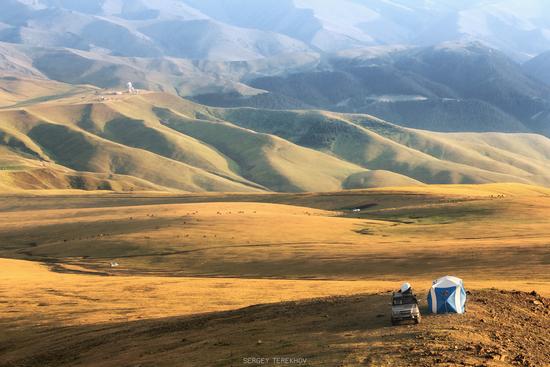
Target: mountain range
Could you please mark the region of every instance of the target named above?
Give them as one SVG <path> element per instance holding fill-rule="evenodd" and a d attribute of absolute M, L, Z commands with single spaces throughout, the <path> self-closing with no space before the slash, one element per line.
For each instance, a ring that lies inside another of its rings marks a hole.
<path fill-rule="evenodd" d="M 88 84 L 104 88 L 121 88 L 130 80 L 139 88 L 167 92 L 190 98 L 200 103 L 221 107 L 254 107 L 272 109 L 318 108 L 338 112 L 371 114 L 404 126 L 444 132 L 531 132 L 550 135 L 550 65 L 548 61 L 550 19 L 542 1 L 528 0 L 519 9 L 516 2 L 504 0 L 455 2 L 449 1 L 403 1 L 361 0 L 338 2 L 330 0 L 313 1 L 191 0 L 89 0 L 81 2 L 44 0 L 2 0 L 0 20 L 0 71 L 6 75 L 45 78 L 72 84 Z"/>
<path fill-rule="evenodd" d="M 460 2 L 440 0 L 99 0 L 0 0 L 0 185 L 2 189 L 81 188 L 89 189 L 207 191 L 317 191 L 386 186 L 459 183 L 516 182 L 549 185 L 550 85 L 550 15 L 543 0 L 527 0 L 520 5 L 512 0 L 469 0 Z M 123 93 L 129 81 L 140 91 L 138 95 Z"/>
<path fill-rule="evenodd" d="M 10 91 L 10 106 L 0 108 L 0 187 L 4 190 L 35 189 L 137 190 L 160 191 L 239 191 L 324 191 L 372 187 L 454 183 L 516 182 L 550 185 L 550 139 L 536 134 L 472 133 L 438 133 L 405 128 L 366 114 L 347 114 L 315 110 L 268 110 L 249 108 L 214 108 L 197 104 L 168 93 L 142 92 L 136 95 L 111 93 L 94 87 L 79 87 L 46 81 L 38 85 L 34 79 L 2 78 L 0 82 L 1 89 Z M 23 95 L 19 92 L 30 88 L 48 95 Z"/>
<path fill-rule="evenodd" d="M 248 106 L 278 108 L 322 108 L 342 112 L 366 113 L 378 116 L 404 126 L 440 131 L 472 131 L 533 132 L 550 135 L 550 86 L 545 83 L 543 69 L 550 69 L 549 64 L 534 59 L 522 67 L 504 54 L 479 43 L 458 44 L 448 43 L 429 47 L 392 50 L 370 54 L 356 51 L 334 55 L 313 67 L 287 74 L 251 78 L 246 84 L 269 93 L 252 96 L 243 96 L 236 93 L 209 94 L 195 96 L 196 101 L 223 106 Z"/>
<path fill-rule="evenodd" d="M 222 60 L 246 60 L 303 50 L 330 52 L 361 47 L 394 44 L 424 46 L 449 41 L 467 41 L 476 40 L 510 54 L 514 59 L 524 61 L 550 49 L 550 16 L 544 0 L 526 0 L 519 3 L 513 0 L 467 0 L 459 2 L 447 0 L 240 0 L 97 0 L 72 1 L 68 0 L 2 0 L 0 40 L 36 46 L 67 47 L 88 51 L 95 50 L 113 55 L 139 57 L 165 56 L 199 58 Z"/>
<path fill-rule="evenodd" d="M 191 98 L 200 103 L 221 107 L 255 107 L 271 109 L 319 108 L 339 112 L 371 114 L 404 126 L 446 132 L 476 131 L 481 132 L 532 132 L 550 135 L 550 87 L 546 79 L 550 64 L 544 62 L 545 54 L 520 65 L 502 53 L 478 43 L 457 44 L 451 43 L 428 47 L 355 50 L 327 55 L 301 53 L 249 61 L 231 62 L 203 61 L 173 58 L 129 58 L 99 55 L 91 52 L 71 49 L 47 48 L 0 43 L 0 67 L 8 75 L 44 78 L 72 84 L 89 84 L 105 88 L 119 88 L 131 80 L 138 88 L 168 92 Z"/>

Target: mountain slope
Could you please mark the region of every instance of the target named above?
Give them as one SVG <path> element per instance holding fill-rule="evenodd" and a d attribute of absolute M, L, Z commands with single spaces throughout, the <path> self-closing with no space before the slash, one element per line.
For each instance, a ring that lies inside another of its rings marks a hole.
<path fill-rule="evenodd" d="M 43 155 L 47 161 L 51 161 L 76 171 L 127 175 L 136 177 L 163 186 L 185 191 L 248 191 L 252 189 L 246 186 L 196 168 L 189 165 L 165 158 L 146 151 L 117 144 L 83 131 L 75 127 L 42 121 L 34 115 L 29 115 L 27 126 L 11 126 L 26 134 L 32 141 L 39 146 L 40 150 L 32 153 Z"/>
<path fill-rule="evenodd" d="M 123 2 L 94 0 L 86 2 L 86 6 L 77 6 L 71 2 L 37 1 L 27 5 L 24 1 L 9 0 L 2 3 L 4 15 L 0 17 L 0 22 L 5 22 L 5 26 L 0 28 L 0 41 L 40 47 L 69 48 L 92 52 L 102 55 L 133 57 L 154 57 L 171 56 L 198 59 L 225 60 L 250 60 L 285 53 L 305 51 L 311 49 L 305 43 L 282 34 L 256 29 L 242 28 L 214 21 L 198 11 L 178 2 Z"/>
<path fill-rule="evenodd" d="M 0 51 L 6 55 L 0 62 L 0 69 L 9 75 L 38 76 L 72 84 L 90 84 L 104 88 L 123 88 L 129 80 L 139 88 L 173 93 L 182 96 L 190 96 L 199 103 L 223 107 L 245 106 L 274 109 L 318 108 L 341 112 L 371 114 L 404 126 L 444 132 L 514 132 L 550 134 L 550 87 L 544 80 L 544 65 L 529 73 L 529 63 L 522 67 L 504 54 L 478 42 L 462 43 L 447 43 L 435 46 L 415 48 L 405 47 L 381 47 L 349 50 L 333 54 L 312 53 L 303 43 L 271 31 L 244 30 L 215 20 L 201 18 L 188 20 L 158 20 L 136 24 L 133 30 L 164 50 L 154 57 L 124 57 L 125 52 L 112 52 L 108 55 L 93 48 L 86 50 L 21 45 L 1 43 Z M 210 58 L 218 59 L 214 54 L 249 55 L 242 61 L 204 61 Z M 131 42 L 120 41 L 130 46 Z"/>
<path fill-rule="evenodd" d="M 94 90 L 94 88 L 85 86 L 77 86 L 41 79 L 5 76 L 0 78 L 0 107 L 6 107 L 14 105 L 30 104 L 41 101 L 45 101 L 49 99 L 53 99 L 75 95 L 85 92 L 89 92 Z"/>
<path fill-rule="evenodd" d="M 424 184 L 514 182 L 550 185 L 550 140 L 539 135 L 525 134 L 462 134 L 436 133 L 400 127 L 368 115 L 356 115 L 319 111 L 280 111 L 245 108 L 225 109 L 202 106 L 169 94 L 142 92 L 138 95 L 115 95 L 102 90 L 84 88 L 74 95 L 58 95 L 8 108 L 0 108 L 0 141 L 4 184 L 22 188 L 41 187 L 35 174 L 27 175 L 27 180 L 13 181 L 13 177 L 32 172 L 50 171 L 53 176 L 77 176 L 94 183 L 83 184 L 64 178 L 58 180 L 59 184 L 45 185 L 51 188 L 86 188 L 109 187 L 120 190 L 241 191 L 325 191 L 393 185 L 399 186 Z M 110 182 L 123 181 L 118 187 Z"/>
<path fill-rule="evenodd" d="M 287 53 L 308 51 L 309 47 L 299 41 L 274 33 L 236 28 L 208 20 L 196 20 L 188 21 L 168 20 L 140 28 L 140 31 L 161 46 L 165 55 L 169 56 L 192 59 L 225 60 L 251 60 L 274 55 Z"/>
<path fill-rule="evenodd" d="M 260 100 L 266 105 L 278 105 L 272 102 L 292 101 L 319 108 L 342 112 L 357 112 L 375 115 L 406 126 L 440 131 L 473 132 L 532 132 L 550 135 L 550 86 L 526 75 L 521 66 L 499 52 L 478 43 L 451 43 L 432 47 L 405 49 L 390 49 L 377 53 L 372 50 L 346 52 L 328 58 L 308 69 L 284 74 L 251 78 L 247 83 L 254 88 L 267 91 L 262 97 L 233 97 L 233 106 L 247 105 L 246 100 L 250 100 L 250 104 L 261 108 Z M 225 106 L 232 106 L 230 95 L 220 95 L 218 99 Z M 194 96 L 197 101 L 216 102 L 214 97 Z"/>
<path fill-rule="evenodd" d="M 550 86 L 550 51 L 547 51 L 533 58 L 522 65 L 522 66 L 526 73 L 530 75 L 533 78 L 541 81 Z"/>
<path fill-rule="evenodd" d="M 0 41 L 47 47 L 66 47 L 106 54 L 139 57 L 156 57 L 174 54 L 218 60 L 247 60 L 300 50 L 304 48 L 329 52 L 379 45 L 425 46 L 451 41 L 469 41 L 476 40 L 506 53 L 518 61 L 524 61 L 550 49 L 549 14 L 545 0 L 528 0 L 519 5 L 514 0 L 470 0 L 457 3 L 452 1 L 364 0 L 265 0 L 260 2 L 252 0 L 89 0 L 80 2 L 44 0 L 3 0 L 0 18 Z"/>
<path fill-rule="evenodd" d="M 363 171 L 360 167 L 337 159 L 331 156 L 310 149 L 306 149 L 269 135 L 253 132 L 222 123 L 206 121 L 194 121 L 165 110 L 157 110 L 162 123 L 175 130 L 203 141 L 209 145 L 214 146 L 224 154 L 239 163 L 239 170 L 243 177 L 253 180 L 267 187 L 276 187 L 278 191 L 305 191 L 333 190 L 341 187 L 341 183 L 351 174 Z"/>
<path fill-rule="evenodd" d="M 303 41 L 315 48 L 328 52 L 375 45 L 405 45 L 424 46 L 450 41 L 481 41 L 485 44 L 505 52 L 516 60 L 524 61 L 550 48 L 549 15 L 546 2 L 542 0 L 528 0 L 520 4 L 512 0 L 475 1 L 471 0 L 458 2 L 454 1 L 368 0 L 323 1 L 311 0 L 282 1 L 226 0 L 184 0 L 188 4 L 198 9 L 203 13 L 219 21 L 242 27 L 275 31 Z"/>
<path fill-rule="evenodd" d="M 244 95 L 256 94 L 260 92 L 240 82 L 243 74 L 254 73 L 260 70 L 273 72 L 287 67 L 291 69 L 309 61 L 316 56 L 307 53 L 290 56 L 280 61 L 272 60 L 237 63 L 238 69 L 230 62 L 197 62 L 190 60 L 165 57 L 155 58 L 142 58 L 111 56 L 76 49 L 33 47 L 0 42 L 0 71 L 7 75 L 19 78 L 44 78 L 71 84 L 89 84 L 104 88 L 125 88 L 127 81 L 133 81 L 136 87 L 144 89 L 170 92 L 184 96 L 196 93 L 200 94 L 216 92 L 237 92 Z"/>
<path fill-rule="evenodd" d="M 334 190 L 341 188 L 341 184 L 349 175 L 366 170 L 360 167 L 313 150 L 297 146 L 284 140 L 263 134 L 256 134 L 233 126 L 197 119 L 196 115 L 202 108 L 166 94 L 150 96 L 154 104 L 162 101 L 159 107 L 148 101 L 147 95 L 121 98 L 103 103 L 80 103 L 67 105 L 52 103 L 0 111 L 1 131 L 5 138 L 4 144 L 14 153 L 56 163 L 75 171 L 130 175 L 158 185 L 184 191 L 253 191 L 262 190 L 295 191 Z M 186 109 L 186 115 L 166 109 L 173 104 Z M 163 127 L 157 115 L 171 115 L 170 119 Z M 226 128 L 224 140 L 218 134 L 219 130 Z M 178 132 L 185 127 L 191 130 L 184 134 Z M 244 149 L 243 144 L 247 144 L 249 150 Z"/>
<path fill-rule="evenodd" d="M 522 181 L 534 179 L 543 184 L 547 184 L 548 161 L 540 156 L 537 160 L 541 165 L 526 170 L 518 169 L 515 165 L 521 166 L 520 162 L 511 163 L 507 158 L 499 156 L 496 152 L 488 157 L 479 153 L 474 149 L 462 149 L 460 143 L 454 142 L 461 134 L 440 134 L 406 129 L 377 119 L 367 115 L 345 115 L 322 112 L 261 111 L 250 109 L 220 110 L 223 118 L 253 130 L 274 134 L 299 144 L 323 151 L 327 151 L 341 158 L 369 169 L 393 171 L 425 183 L 469 183 Z M 523 135 L 534 144 L 540 136 L 534 135 Z M 543 137 L 538 143 L 546 146 L 550 140 Z M 517 134 L 504 135 L 513 142 Z M 520 161 L 530 166 L 526 158 Z M 485 134 L 473 134 L 478 137 Z M 515 148 L 509 147 L 511 151 Z"/>

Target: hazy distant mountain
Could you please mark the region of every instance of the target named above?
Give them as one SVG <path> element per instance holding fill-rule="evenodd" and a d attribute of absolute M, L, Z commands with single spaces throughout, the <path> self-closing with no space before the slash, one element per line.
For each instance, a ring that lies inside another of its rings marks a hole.
<path fill-rule="evenodd" d="M 205 14 L 221 21 L 243 27 L 276 31 L 301 40 L 321 50 L 332 51 L 362 46 L 395 44 L 428 45 L 449 41 L 483 41 L 488 45 L 506 52 L 518 60 L 524 60 L 550 49 L 550 14 L 545 0 L 530 0 L 519 2 L 513 0 L 467 1 L 355 0 L 289 0 L 281 1 L 267 0 L 263 1 L 247 0 L 184 0 L 189 4 L 199 9 Z"/>
<path fill-rule="evenodd" d="M 270 1 L 238 0 L 186 0 L 192 5 L 216 19 L 239 26 L 277 31 L 301 40 L 324 51 L 332 51 L 360 46 L 388 44 L 430 45 L 447 41 L 470 40 L 482 41 L 492 47 L 505 51 L 518 60 L 524 60 L 550 49 L 550 12 L 544 10 L 547 4 L 544 0 L 530 0 L 519 3 L 512 0 L 474 1 L 421 1 L 399 0 L 390 1 L 372 0 L 346 0 L 342 1 L 320 0 Z"/>
<path fill-rule="evenodd" d="M 43 47 L 64 47 L 117 56 L 140 57 L 155 57 L 170 56 L 194 59 L 229 60 L 249 60 L 286 53 L 306 51 L 310 48 L 297 39 L 273 32 L 235 27 L 212 20 L 193 9 L 178 1 L 110 1 L 90 0 L 82 2 L 45 0 L 30 2 L 11 0 L 2 0 L 0 19 L 5 24 L 0 27 L 0 41 Z"/>
<path fill-rule="evenodd" d="M 221 60 L 246 60 L 307 49 L 328 52 L 367 46 L 400 44 L 414 46 L 431 45 L 449 41 L 481 41 L 489 46 L 503 51 L 517 60 L 524 61 L 550 49 L 550 14 L 546 0 L 527 0 L 520 2 L 512 0 L 424 1 L 414 0 L 192 0 L 1 0 L 0 40 L 37 46 L 67 47 L 85 50 L 95 50 L 113 55 L 148 57 L 162 55 Z"/>
<path fill-rule="evenodd" d="M 309 47 L 299 41 L 277 33 L 238 28 L 209 20 L 194 20 L 190 21 L 168 20 L 159 22 L 140 28 L 140 31 L 154 41 L 162 50 L 165 55 L 182 58 L 216 60 L 251 60 L 269 56 L 295 52 L 308 51 Z"/>
<path fill-rule="evenodd" d="M 528 74 L 533 78 L 544 82 L 550 86 L 550 51 L 543 53 L 523 64 L 524 71 Z"/>
<path fill-rule="evenodd" d="M 139 88 L 160 91 L 164 91 L 183 96 L 188 96 L 215 93 L 237 93 L 237 95 L 253 95 L 263 92 L 244 84 L 242 80 L 261 75 L 273 75 L 311 68 L 318 63 L 320 56 L 310 52 L 286 54 L 270 58 L 263 58 L 255 60 L 230 62 L 186 59 L 169 57 L 139 58 L 106 55 L 94 52 L 63 48 L 39 47 L 6 43 L 0 42 L 0 72 L 5 75 L 20 76 L 32 75 L 73 84 L 89 84 L 104 88 L 123 88 L 129 80 Z"/>
<path fill-rule="evenodd" d="M 376 14 L 367 7 L 350 1 L 318 1 L 310 2 L 301 0 L 297 1 L 287 0 L 278 1 L 272 0 L 263 1 L 245 0 L 205 0 L 187 0 L 185 1 L 199 9 L 204 13 L 218 20 L 242 27 L 268 30 L 282 33 L 309 44 L 313 48 L 325 51 L 331 51 L 361 46 L 377 44 L 376 40 L 368 34 L 357 27 L 358 23 L 371 19 Z"/>
<path fill-rule="evenodd" d="M 257 97 L 245 97 L 251 101 L 248 105 L 258 107 L 262 100 L 269 107 L 269 95 L 280 104 L 283 96 L 294 102 L 299 101 L 306 105 L 335 111 L 369 113 L 406 126 L 438 131 L 479 131 L 534 132 L 550 135 L 550 86 L 536 80 L 525 74 L 521 66 L 502 53 L 486 47 L 479 43 L 448 43 L 439 46 L 390 51 L 385 53 L 343 53 L 322 62 L 310 69 L 291 73 L 256 78 L 246 81 L 253 88 L 269 91 L 261 99 Z M 195 96 L 196 101 L 227 106 L 238 106 L 247 105 L 241 97 L 234 96 L 235 101 L 232 105 L 230 95 L 218 96 L 218 104 L 213 96 Z"/>
<path fill-rule="evenodd" d="M 297 109 L 320 108 L 335 111 L 373 114 L 405 126 L 441 131 L 477 131 L 534 132 L 550 135 L 550 76 L 544 51 L 550 50 L 550 13 L 544 0 L 527 0 L 521 3 L 509 0 L 426 1 L 420 0 L 87 0 L 0 0 L 0 71 L 3 75 L 40 77 L 72 84 L 89 84 L 105 88 L 121 88 L 130 80 L 139 88 L 173 93 L 215 106 L 246 106 L 274 109 Z M 542 54 L 521 66 L 519 62 L 538 54 Z"/>

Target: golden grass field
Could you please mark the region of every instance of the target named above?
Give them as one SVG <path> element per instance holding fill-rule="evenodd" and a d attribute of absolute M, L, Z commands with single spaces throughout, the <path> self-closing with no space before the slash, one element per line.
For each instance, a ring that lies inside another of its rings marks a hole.
<path fill-rule="evenodd" d="M 158 366 L 216 366 L 243 365 L 242 357 L 260 349 L 265 354 L 299 355 L 303 348 L 322 365 L 360 366 L 367 356 L 357 354 L 358 348 L 376 345 L 371 364 L 407 365 L 386 358 L 388 353 L 401 353 L 397 340 L 410 344 L 411 327 L 392 329 L 383 313 L 388 311 L 388 292 L 408 280 L 423 298 L 433 279 L 449 273 L 463 278 L 468 290 L 495 289 L 533 291 L 549 297 L 550 189 L 514 184 L 474 185 L 439 186 L 297 194 L 204 194 L 182 195 L 146 193 L 124 194 L 91 192 L 84 195 L 71 192 L 30 192 L 5 195 L 0 201 L 0 328 L 0 366 L 96 366 L 127 365 Z M 244 321 L 254 310 L 233 314 L 224 312 L 258 304 L 303 300 L 331 296 L 347 296 L 352 298 L 326 303 L 305 303 L 304 309 L 292 315 L 294 322 L 310 323 L 328 313 L 340 323 L 353 323 L 353 313 L 364 313 L 351 335 L 362 340 L 332 353 L 320 351 L 343 335 L 334 330 L 325 335 L 305 324 L 293 335 L 276 307 L 291 307 L 284 303 L 265 310 L 267 317 L 252 329 L 273 327 L 292 342 L 284 348 L 268 344 L 253 349 L 242 343 L 255 343 L 254 338 L 274 338 L 262 331 L 239 334 L 238 328 L 253 324 Z M 180 359 L 164 349 L 183 333 L 206 341 L 221 340 L 223 353 L 201 344 L 179 351 Z M 123 349 L 155 345 L 150 354 L 120 354 Z M 475 325 L 486 309 L 476 303 L 467 321 Z M 162 328 L 164 321 L 170 324 L 156 339 L 144 338 L 144 330 Z M 55 340 L 50 355 L 44 355 L 45 343 L 39 335 L 49 335 Z M 422 330 L 429 334 L 429 325 L 446 330 L 440 319 L 430 318 Z M 215 323 L 215 331 L 198 333 L 203 322 Z M 201 320 L 201 313 L 222 312 Z M 114 333 L 97 344 L 103 332 Z M 300 322 L 300 317 L 310 306 L 312 311 Z M 339 306 L 348 311 L 338 320 Z M 61 340 L 72 348 L 61 350 Z M 270 318 L 282 324 L 278 326 L 269 323 Z M 537 346 L 537 358 L 545 357 Z M 110 261 L 120 263 L 112 269 Z M 235 334 L 233 342 L 226 333 Z M 108 359 L 103 353 L 117 355 Z"/>

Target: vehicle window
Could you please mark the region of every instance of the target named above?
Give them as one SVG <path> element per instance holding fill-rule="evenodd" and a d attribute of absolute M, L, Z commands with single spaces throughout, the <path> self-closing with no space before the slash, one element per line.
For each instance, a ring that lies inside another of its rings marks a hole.
<path fill-rule="evenodd" d="M 411 296 L 406 296 L 408 297 L 399 297 L 393 298 L 393 305 L 416 304 L 418 303 L 415 297 Z"/>

